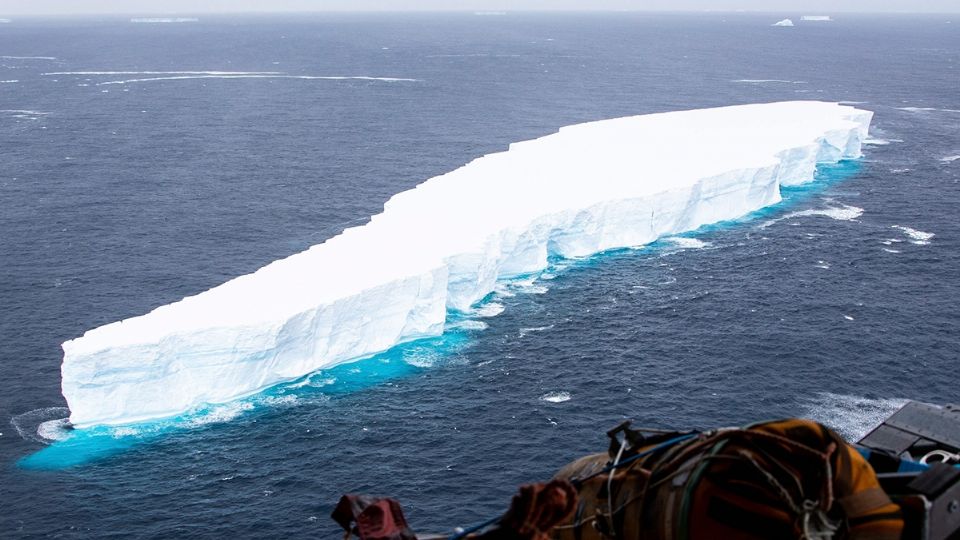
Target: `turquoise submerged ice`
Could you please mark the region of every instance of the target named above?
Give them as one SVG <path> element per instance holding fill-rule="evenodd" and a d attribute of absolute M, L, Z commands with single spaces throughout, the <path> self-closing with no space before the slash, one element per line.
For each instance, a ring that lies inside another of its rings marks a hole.
<path fill-rule="evenodd" d="M 732 219 L 780 201 L 780 187 L 812 181 L 816 165 L 858 157 L 873 113 L 834 103 L 804 101 L 749 105 L 628 117 L 568 126 L 551 135 L 512 144 L 508 151 L 490 154 L 392 197 L 367 225 L 349 229 L 323 243 L 207 291 L 158 308 L 147 314 L 99 327 L 63 344 L 62 387 L 75 426 L 128 423 L 179 414 L 206 403 L 227 402 L 308 373 L 381 352 L 399 343 L 443 333 L 448 310 L 465 310 L 492 291 L 498 279 L 544 270 L 549 257 L 582 257 L 610 249 L 644 245 L 661 237 Z"/>

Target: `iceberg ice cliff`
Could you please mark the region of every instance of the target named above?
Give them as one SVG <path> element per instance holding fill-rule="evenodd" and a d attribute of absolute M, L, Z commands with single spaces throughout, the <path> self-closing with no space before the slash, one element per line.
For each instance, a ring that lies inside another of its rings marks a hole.
<path fill-rule="evenodd" d="M 571 125 L 544 137 L 512 144 L 507 151 L 489 154 L 392 197 L 369 223 L 202 293 L 156 309 L 147 314 L 99 327 L 63 344 L 62 387 L 75 426 L 128 423 L 179 414 L 203 404 L 229 401 L 318 370 L 383 351 L 399 343 L 443 333 L 447 310 L 464 310 L 491 292 L 497 279 L 536 272 L 545 268 L 549 256 L 582 257 L 609 249 L 645 245 L 655 239 L 738 217 L 780 201 L 780 187 L 812 181 L 816 165 L 860 156 L 872 112 L 825 102 L 781 102 L 636 116 Z"/>

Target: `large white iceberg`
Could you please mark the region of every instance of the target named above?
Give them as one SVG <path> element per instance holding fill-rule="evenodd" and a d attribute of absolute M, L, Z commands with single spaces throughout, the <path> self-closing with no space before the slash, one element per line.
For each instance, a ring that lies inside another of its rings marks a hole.
<path fill-rule="evenodd" d="M 512 144 L 507 151 L 489 154 L 392 197 L 368 224 L 347 230 L 321 244 L 202 293 L 156 309 L 148 314 L 99 327 L 63 344 L 62 387 L 75 426 L 127 423 L 179 414 L 203 404 L 229 401 L 312 372 L 380 352 L 402 342 L 443 333 L 447 310 L 465 310 L 492 291 L 497 279 L 544 270 L 549 256 L 580 257 L 615 248 L 645 245 L 655 239 L 738 217 L 780 201 L 780 186 L 812 181 L 816 164 L 858 157 L 873 113 L 838 104 L 819 102 L 781 102 L 627 117 L 568 126 L 548 136 Z"/>

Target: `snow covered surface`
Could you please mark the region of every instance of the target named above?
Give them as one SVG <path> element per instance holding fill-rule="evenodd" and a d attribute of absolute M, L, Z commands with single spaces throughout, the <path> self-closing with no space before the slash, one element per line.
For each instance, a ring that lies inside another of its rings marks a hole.
<path fill-rule="evenodd" d="M 464 311 L 493 290 L 498 279 L 538 272 L 546 267 L 548 256 L 582 257 L 615 248 L 637 246 L 723 220 L 732 219 L 780 201 L 780 187 L 812 181 L 816 164 L 858 157 L 873 113 L 832 102 L 784 102 L 635 116 L 568 126 L 551 135 L 510 145 L 509 151 L 489 154 L 392 197 L 368 224 L 347 230 L 321 244 L 202 293 L 156 309 L 148 314 L 99 327 L 63 344 L 62 387 L 75 426 L 128 423 L 179 414 L 203 404 L 227 402 L 318 370 L 381 352 L 397 344 L 442 333 L 448 309 Z"/>

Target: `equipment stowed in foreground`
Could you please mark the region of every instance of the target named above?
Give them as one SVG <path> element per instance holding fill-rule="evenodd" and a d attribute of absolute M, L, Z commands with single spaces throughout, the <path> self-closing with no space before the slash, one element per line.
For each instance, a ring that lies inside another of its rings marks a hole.
<path fill-rule="evenodd" d="M 628 421 L 608 432 L 611 444 L 607 452 L 583 457 L 563 467 L 551 482 L 522 486 L 506 514 L 457 533 L 432 538 L 502 540 L 764 539 L 887 539 L 960 540 L 960 469 L 953 465 L 960 459 L 960 408 L 909 403 L 854 446 L 829 429 L 809 420 L 783 420 L 702 432 L 669 432 L 631 428 Z M 407 525 L 398 505 L 393 500 L 345 496 L 333 516 L 349 534 L 356 534 L 363 540 L 411 540 L 418 538 Z"/>

